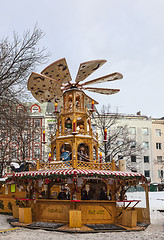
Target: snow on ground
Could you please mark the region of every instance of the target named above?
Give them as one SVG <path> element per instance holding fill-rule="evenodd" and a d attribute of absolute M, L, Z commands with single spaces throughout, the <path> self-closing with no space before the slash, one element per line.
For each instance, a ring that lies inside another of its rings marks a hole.
<path fill-rule="evenodd" d="M 0 231 L 6 229 L 10 229 L 11 227 L 11 225 L 7 222 L 7 218 L 11 217 L 7 215 L 4 215 L 0 214 Z"/>
<path fill-rule="evenodd" d="M 159 224 L 164 225 L 164 212 L 162 213 L 157 210 L 164 210 L 164 191 L 160 191 L 162 192 L 149 192 L 149 197 L 150 211 L 151 223 L 154 224 Z M 128 192 L 127 195 L 127 199 L 130 200 L 141 200 L 141 202 L 136 206 L 141 207 L 146 207 L 146 205 L 145 192 Z"/>
<path fill-rule="evenodd" d="M 136 232 L 138 231 L 132 232 L 115 232 L 97 233 L 93 233 L 87 234 L 89 233 L 81 234 L 73 234 L 65 233 L 50 231 L 38 230 L 34 230 L 22 228 L 19 230 L 14 231 L 1 234 L 0 235 L 0 240 L 78 240 L 128 240 L 132 240 L 130 239 L 139 240 L 164 240 L 164 228 L 161 228 L 151 225 L 144 231 L 142 231 Z"/>

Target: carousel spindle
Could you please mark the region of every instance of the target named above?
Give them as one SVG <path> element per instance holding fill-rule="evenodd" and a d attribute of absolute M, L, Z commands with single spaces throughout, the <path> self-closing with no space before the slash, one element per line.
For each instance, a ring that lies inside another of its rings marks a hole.
<path fill-rule="evenodd" d="M 104 134 L 104 141 L 107 141 L 107 129 L 105 127 Z"/>
<path fill-rule="evenodd" d="M 73 132 L 76 132 L 76 120 L 74 118 L 73 123 Z"/>
<path fill-rule="evenodd" d="M 48 160 L 50 164 L 51 161 L 51 153 L 49 153 L 49 155 Z"/>
<path fill-rule="evenodd" d="M 94 110 L 94 101 L 92 101 L 92 105 L 91 109 Z"/>
<path fill-rule="evenodd" d="M 45 129 L 43 132 L 43 144 L 45 141 Z"/>
<path fill-rule="evenodd" d="M 55 112 L 57 112 L 57 102 L 55 102 Z"/>
<path fill-rule="evenodd" d="M 99 159 L 100 163 L 102 163 L 102 152 L 100 152 Z"/>

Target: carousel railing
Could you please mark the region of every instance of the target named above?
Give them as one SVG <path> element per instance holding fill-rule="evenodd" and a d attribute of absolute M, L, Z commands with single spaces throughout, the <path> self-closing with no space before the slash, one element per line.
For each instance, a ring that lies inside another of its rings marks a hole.
<path fill-rule="evenodd" d="M 48 163 L 39 163 L 38 170 L 43 169 L 41 170 L 45 169 L 43 170 L 50 169 L 56 169 L 67 168 L 71 168 L 72 166 L 72 160 L 68 160 L 70 161 L 56 161 Z"/>
<path fill-rule="evenodd" d="M 90 162 L 82 161 L 78 160 L 77 163 L 77 168 L 84 169 L 88 169 L 103 170 L 111 170 L 112 168 L 112 164 L 110 163 L 100 163 Z"/>
<path fill-rule="evenodd" d="M 67 161 L 55 161 L 48 163 L 38 163 L 37 166 L 37 170 L 55 169 L 70 168 L 74 167 L 73 166 L 73 161 L 71 160 Z M 77 165 L 75 166 L 79 169 L 87 169 L 104 170 L 112 170 L 112 164 L 110 163 L 105 163 L 89 162 L 77 160 Z"/>

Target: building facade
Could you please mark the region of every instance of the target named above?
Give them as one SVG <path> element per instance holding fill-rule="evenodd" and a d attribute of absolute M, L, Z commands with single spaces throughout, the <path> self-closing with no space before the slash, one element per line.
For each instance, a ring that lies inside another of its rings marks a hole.
<path fill-rule="evenodd" d="M 141 146 L 142 150 L 140 151 L 135 155 L 131 155 L 129 160 L 128 158 L 127 162 L 128 160 L 127 168 L 133 169 L 133 171 L 141 173 L 145 176 L 152 181 L 153 181 L 153 163 L 152 138 L 152 119 L 145 116 L 126 115 L 118 121 L 121 126 L 126 125 L 128 129 L 129 135 L 129 136 L 133 141 L 134 139 L 134 147 L 136 143 L 137 144 Z"/>
<path fill-rule="evenodd" d="M 164 119 L 162 118 L 160 119 L 152 119 L 152 136 L 153 154 L 153 160 L 154 178 L 154 182 L 160 184 L 164 184 Z"/>
<path fill-rule="evenodd" d="M 106 118 L 106 122 L 108 117 L 112 119 L 116 117 L 115 123 L 110 126 L 108 130 L 108 134 L 110 139 L 110 134 L 112 134 L 112 129 L 120 128 L 127 128 L 127 133 L 130 140 L 131 138 L 131 147 L 134 148 L 137 146 L 141 146 L 137 148 L 140 149 L 136 154 L 133 154 L 125 157 L 123 153 L 121 153 L 121 157 L 119 152 L 113 157 L 116 162 L 120 159 L 124 159 L 126 163 L 125 166 L 126 166 L 126 170 L 129 171 L 137 172 L 141 173 L 154 183 L 153 155 L 152 142 L 152 119 L 147 117 L 148 116 L 134 115 L 127 115 L 123 114 L 116 116 L 112 114 L 107 114 Z M 116 144 L 122 144 L 123 139 L 122 136 L 119 140 L 120 135 L 118 137 L 116 136 L 117 140 L 114 147 L 117 148 Z M 98 126 L 97 130 L 98 130 L 99 141 L 102 142 L 102 132 L 100 128 Z M 96 126 L 96 122 L 93 117 L 93 127 L 95 130 Z M 111 124 L 106 124 L 109 125 Z M 126 138 L 127 140 L 127 135 Z"/>
<path fill-rule="evenodd" d="M 21 133 L 21 129 L 17 132 L 11 132 L 10 139 L 6 138 L 6 145 L 8 145 L 6 152 L 5 160 L 7 164 L 5 166 L 4 170 L 4 174 L 11 171 L 10 167 L 10 163 L 12 162 L 21 164 L 22 161 L 31 161 L 35 162 L 38 160 L 42 162 L 48 161 L 48 155 L 51 150 L 50 148 L 51 134 L 54 133 L 56 121 L 56 117 L 53 113 L 54 109 L 54 104 L 50 103 L 43 103 L 43 104 L 32 102 L 31 102 L 20 105 L 17 106 L 17 111 L 28 111 L 28 119 L 25 119 L 24 123 L 27 127 L 23 127 Z M 43 131 L 45 131 L 45 142 L 43 142 Z M 0 156 L 1 159 L 1 153 Z"/>

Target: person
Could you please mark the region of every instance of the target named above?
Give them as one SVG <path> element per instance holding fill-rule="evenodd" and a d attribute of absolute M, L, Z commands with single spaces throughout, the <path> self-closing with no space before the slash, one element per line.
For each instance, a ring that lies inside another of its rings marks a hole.
<path fill-rule="evenodd" d="M 109 190 L 109 194 L 108 199 L 111 200 L 112 200 L 112 194 L 111 190 Z"/>
<path fill-rule="evenodd" d="M 88 200 L 88 196 L 87 191 L 83 189 L 81 195 L 81 200 Z"/>
<path fill-rule="evenodd" d="M 72 131 L 72 123 L 70 118 L 69 117 L 66 121 L 65 126 L 65 131 L 68 132 Z"/>
<path fill-rule="evenodd" d="M 88 162 L 89 161 L 88 157 L 89 158 L 86 152 L 85 147 L 86 146 L 82 145 L 80 146 L 79 157 L 80 155 L 79 159 L 80 161 L 84 161 Z"/>
<path fill-rule="evenodd" d="M 70 192 L 67 188 L 66 195 L 66 199 L 69 200 L 70 200 Z"/>
<path fill-rule="evenodd" d="M 65 150 L 67 149 L 64 147 L 61 148 L 61 153 L 60 160 L 65 161 L 70 161 L 70 159 L 69 152 Z"/>
<path fill-rule="evenodd" d="M 100 194 L 99 199 L 102 200 L 108 200 L 107 195 L 104 189 L 102 187 L 100 190 Z"/>
<path fill-rule="evenodd" d="M 84 134 L 84 125 L 81 124 L 79 127 L 79 132 L 80 134 Z"/>
<path fill-rule="evenodd" d="M 65 192 L 62 190 L 63 191 L 59 192 L 57 199 L 62 200 L 67 200 L 67 196 Z"/>

